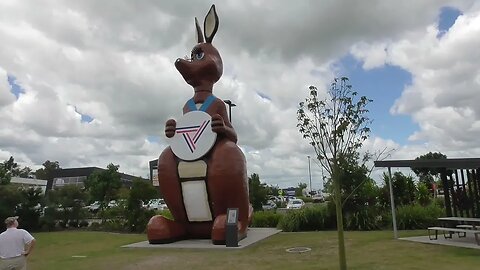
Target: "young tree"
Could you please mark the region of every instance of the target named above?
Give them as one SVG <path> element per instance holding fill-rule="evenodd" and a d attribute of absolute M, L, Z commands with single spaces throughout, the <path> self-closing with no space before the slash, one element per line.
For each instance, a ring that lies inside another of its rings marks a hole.
<path fill-rule="evenodd" d="M 28 177 L 32 171 L 31 167 L 26 166 L 22 168 L 16 163 L 12 155 L 10 158 L 2 163 L 0 163 L 0 170 L 2 170 L 6 172 L 12 177 L 16 177 L 16 176 L 25 178 L 29 178 Z M 2 174 L 0 171 L 0 178 Z"/>
<path fill-rule="evenodd" d="M 82 207 L 87 197 L 87 195 L 84 190 L 80 187 L 75 185 L 66 185 L 58 189 L 52 191 L 48 195 L 48 200 L 50 204 L 63 206 L 59 210 L 59 218 L 66 224 L 70 221 L 74 221 L 78 223 L 82 216 Z"/>
<path fill-rule="evenodd" d="M 275 186 L 271 185 L 267 185 L 267 195 L 276 196 L 280 195 L 279 194 L 279 189 L 278 185 Z"/>
<path fill-rule="evenodd" d="M 39 228 L 39 222 L 41 211 L 41 205 L 43 202 L 44 197 L 40 188 L 28 188 L 26 189 L 21 189 L 22 200 L 20 206 L 19 204 L 17 208 L 16 213 L 21 219 L 23 228 L 29 230 L 34 230 Z"/>
<path fill-rule="evenodd" d="M 20 177 L 25 178 L 29 178 L 32 174 L 33 170 L 30 167 L 26 166 L 25 167 L 20 169 L 18 175 Z"/>
<path fill-rule="evenodd" d="M 255 211 L 262 210 L 262 204 L 266 202 L 267 198 L 268 192 L 266 185 L 266 184 L 260 182 L 259 175 L 255 173 L 254 173 L 248 178 L 249 186 L 249 194 L 250 202 L 252 206 Z"/>
<path fill-rule="evenodd" d="M 339 248 L 339 257 L 340 269 L 346 269 L 346 259 L 343 224 L 341 186 L 341 180 L 343 172 L 341 168 L 341 160 L 357 153 L 362 144 L 368 137 L 370 130 L 368 126 L 371 122 L 366 115 L 368 112 L 366 106 L 371 100 L 364 96 L 357 98 L 357 92 L 353 91 L 347 77 L 335 78 L 325 98 L 320 97 L 317 88 L 313 86 L 309 86 L 310 94 L 305 101 L 300 103 L 297 113 L 298 122 L 297 126 L 304 138 L 310 142 L 322 167 L 329 173 L 332 180 L 333 187 L 333 196 L 336 208 L 336 213 Z"/>
<path fill-rule="evenodd" d="M 11 179 L 12 176 L 16 176 L 13 173 L 17 171 L 18 167 L 17 163 L 14 162 L 14 158 L 11 156 L 9 159 L 4 161 L 5 162 L 0 163 L 0 185 L 5 185 L 10 183 Z"/>
<path fill-rule="evenodd" d="M 360 206 L 360 208 L 366 205 L 375 205 L 377 202 L 379 191 L 377 186 L 374 180 L 370 178 L 373 167 L 369 167 L 364 163 L 360 163 L 358 152 L 349 158 L 341 158 L 339 167 L 342 172 L 340 181 L 340 185 L 343 204 L 343 212 L 356 212 Z M 332 194 L 334 188 L 331 179 L 327 179 L 324 188 L 325 192 Z"/>
<path fill-rule="evenodd" d="M 412 176 L 407 176 L 400 172 L 395 172 L 392 176 L 392 186 L 393 194 L 395 194 L 394 202 L 396 206 L 404 205 L 408 205 L 414 203 L 416 190 L 415 184 Z M 381 190 L 382 194 L 381 199 L 381 203 L 384 205 L 390 205 L 389 190 L 389 184 L 390 178 L 385 172 L 383 175 L 384 184 Z"/>
<path fill-rule="evenodd" d="M 107 170 L 102 170 L 94 171 L 87 179 L 85 183 L 85 188 L 89 191 L 92 198 L 101 202 L 101 209 L 103 210 L 105 203 L 115 198 L 116 195 L 121 186 L 121 180 L 120 173 L 118 173 L 119 166 L 111 163 L 107 166 Z"/>
<path fill-rule="evenodd" d="M 7 217 L 15 215 L 15 211 L 18 204 L 21 203 L 23 198 L 21 192 L 18 188 L 18 187 L 11 185 L 0 185 L 0 220 L 4 221 Z"/>
<path fill-rule="evenodd" d="M 14 160 L 13 156 L 9 156 L 11 157 L 7 160 L 3 162 L 3 166 L 7 171 L 11 173 L 12 176 L 14 176 L 18 175 L 19 167 L 17 163 Z"/>
<path fill-rule="evenodd" d="M 147 210 L 142 207 L 143 203 L 144 203 L 151 199 L 158 198 L 159 194 L 158 190 L 148 181 L 140 179 L 134 179 L 127 201 L 126 213 L 127 223 L 126 224 L 131 232 L 140 232 L 144 231 L 149 220 L 153 215 L 152 211 Z"/>
<path fill-rule="evenodd" d="M 11 176 L 10 172 L 7 171 L 3 165 L 4 164 L 0 164 L 0 185 L 5 185 L 9 184 L 11 180 Z"/>

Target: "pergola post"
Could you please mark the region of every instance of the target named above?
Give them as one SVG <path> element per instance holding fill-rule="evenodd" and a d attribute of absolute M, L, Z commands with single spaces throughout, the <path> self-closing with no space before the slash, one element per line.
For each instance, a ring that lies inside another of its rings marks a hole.
<path fill-rule="evenodd" d="M 391 167 L 388 167 L 389 179 L 389 189 L 391 205 L 392 219 L 394 235 L 394 239 L 398 239 L 397 225 L 396 222 L 396 214 L 395 207 L 393 190 L 392 185 L 393 180 L 391 171 Z"/>
<path fill-rule="evenodd" d="M 447 172 L 446 168 L 441 168 L 440 173 L 441 178 L 444 189 L 444 195 L 446 214 L 449 218 L 450 217 L 452 216 L 452 205 L 450 199 L 450 187 L 449 183 L 447 179 Z"/>

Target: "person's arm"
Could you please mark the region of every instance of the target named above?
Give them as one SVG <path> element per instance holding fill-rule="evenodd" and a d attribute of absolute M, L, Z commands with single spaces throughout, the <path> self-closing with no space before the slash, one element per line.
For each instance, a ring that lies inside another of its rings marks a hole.
<path fill-rule="evenodd" d="M 33 239 L 25 245 L 25 247 L 24 256 L 28 256 L 33 249 L 35 245 L 36 241 L 37 240 Z"/>

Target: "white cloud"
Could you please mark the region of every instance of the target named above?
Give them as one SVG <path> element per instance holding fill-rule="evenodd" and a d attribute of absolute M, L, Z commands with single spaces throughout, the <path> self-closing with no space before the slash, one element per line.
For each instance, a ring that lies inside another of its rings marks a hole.
<path fill-rule="evenodd" d="M 478 135 L 478 127 L 480 123 L 480 110 L 477 105 L 480 101 L 478 94 L 480 83 L 478 79 L 480 55 L 475 44 L 480 44 L 480 14 L 478 11 L 461 15 L 446 34 L 438 40 L 433 26 L 429 27 L 423 35 L 419 32 L 416 40 L 404 40 L 389 47 L 390 61 L 412 73 L 413 77 L 413 82 L 396 102 L 392 109 L 393 113 L 412 115 L 413 119 L 420 125 L 421 129 L 409 138 L 413 140 L 423 140 L 433 142 L 441 146 L 444 151 L 455 150 L 460 151 L 475 147 L 480 152 Z"/>
<path fill-rule="evenodd" d="M 363 42 L 352 45 L 351 52 L 354 57 L 363 61 L 362 67 L 367 70 L 371 69 L 376 68 L 382 67 L 385 63 L 387 55 L 386 48 L 386 43 L 381 43 L 370 45 Z"/>
<path fill-rule="evenodd" d="M 307 155 L 313 156 L 311 149 L 298 133 L 296 127 L 296 105 L 306 97 L 308 85 L 316 85 L 322 92 L 335 73 L 330 64 L 353 48 L 352 53 L 364 62 L 364 69 L 377 68 L 386 63 L 400 66 L 413 74 L 414 82 L 408 87 L 392 109 L 394 113 L 411 114 L 422 128 L 410 138 L 431 141 L 443 149 L 450 150 L 444 143 L 456 139 L 464 149 L 479 142 L 474 135 L 479 126 L 476 91 L 479 84 L 477 38 L 479 17 L 471 1 L 417 1 L 412 3 L 378 0 L 367 4 L 348 1 L 303 2 L 279 1 L 264 3 L 256 1 L 227 1 L 217 5 L 221 25 L 213 43 L 221 52 L 224 63 L 224 76 L 214 87 L 214 94 L 223 99 L 230 99 L 238 105 L 232 109 L 233 122 L 248 161 L 249 173 L 256 172 L 269 183 L 285 186 L 308 181 Z M 147 174 L 148 161 L 157 157 L 165 147 L 163 131 L 165 121 L 170 117 L 178 118 L 184 103 L 194 93 L 174 68 L 175 59 L 188 54 L 194 44 L 193 17 L 203 18 L 210 5 L 208 1 L 157 1 L 146 2 L 124 1 L 89 1 L 67 2 L 53 0 L 44 2 L 4 1 L 0 2 L 0 34 L 2 41 L 0 58 L 0 158 L 10 155 L 30 166 L 38 166 L 46 160 L 58 160 L 61 166 L 105 166 L 111 162 L 119 164 L 122 171 L 143 176 Z M 463 10 L 464 14 L 441 40 L 436 40 L 436 20 L 440 7 L 450 4 Z M 7 74 L 15 76 L 24 93 L 16 100 L 6 80 Z M 315 184 L 319 187 L 322 171 L 312 163 L 312 176 Z M 396 143 L 375 138 L 368 146 L 374 148 Z M 80 112 L 95 119 L 89 123 L 82 122 Z M 148 143 L 147 136 L 160 136 L 159 143 Z M 460 131 L 445 133 L 452 125 Z M 441 121 L 444 114 L 450 114 L 449 121 Z"/>
<path fill-rule="evenodd" d="M 0 67 L 0 110 L 5 106 L 10 104 L 14 102 L 16 98 L 15 99 L 15 95 L 11 92 L 11 88 L 9 84 L 8 83 L 8 76 L 7 72 Z"/>

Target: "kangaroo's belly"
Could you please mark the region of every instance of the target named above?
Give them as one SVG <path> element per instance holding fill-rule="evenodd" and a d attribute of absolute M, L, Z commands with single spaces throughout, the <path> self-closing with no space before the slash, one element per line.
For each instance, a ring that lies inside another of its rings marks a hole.
<path fill-rule="evenodd" d="M 209 202 L 208 190 L 206 185 L 207 169 L 207 164 L 203 160 L 199 160 L 191 162 L 179 161 L 178 170 L 181 186 L 183 200 L 187 217 L 190 222 L 196 222 L 213 221 L 212 214 Z"/>

